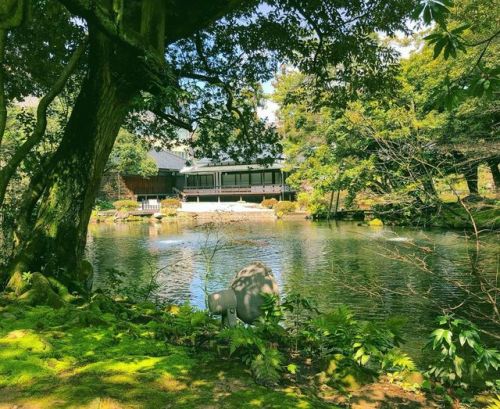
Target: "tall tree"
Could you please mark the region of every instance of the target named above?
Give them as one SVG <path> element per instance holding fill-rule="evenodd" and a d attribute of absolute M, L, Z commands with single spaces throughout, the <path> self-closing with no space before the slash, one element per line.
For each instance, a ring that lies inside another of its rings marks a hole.
<path fill-rule="evenodd" d="M 232 154 L 242 157 L 256 152 L 255 146 L 277 139 L 274 133 L 256 118 L 254 105 L 249 103 L 248 93 L 256 92 L 259 83 L 271 78 L 277 64 L 284 61 L 315 77 L 315 94 L 320 96 L 325 88 L 339 88 L 339 95 L 349 98 L 360 89 L 375 90 L 389 78 L 396 57 L 390 49 L 379 46 L 373 35 L 377 31 L 392 34 L 398 29 L 406 30 L 404 21 L 415 5 L 412 0 L 398 1 L 367 0 L 358 2 L 277 0 L 244 2 L 232 0 L 176 0 L 168 2 L 161 0 L 36 0 L 33 7 L 48 8 L 63 4 L 69 12 L 66 23 L 72 30 L 83 28 L 80 37 L 88 36 L 88 55 L 79 92 L 57 151 L 47 159 L 32 179 L 18 218 L 15 255 L 8 270 L 10 274 L 25 271 L 42 271 L 75 288 L 82 258 L 90 214 L 102 173 L 119 129 L 126 118 L 138 128 L 163 124 L 163 137 L 167 140 L 175 138 L 179 127 L 194 131 L 193 144 L 201 151 L 213 145 L 226 150 L 232 145 L 241 146 Z M 24 53 L 14 42 L 12 53 Z"/>

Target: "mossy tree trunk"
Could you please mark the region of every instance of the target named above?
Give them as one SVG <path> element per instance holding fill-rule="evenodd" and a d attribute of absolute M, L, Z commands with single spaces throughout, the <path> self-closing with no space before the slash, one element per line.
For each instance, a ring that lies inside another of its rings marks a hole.
<path fill-rule="evenodd" d="M 98 30 L 91 26 L 89 30 L 89 73 L 83 83 L 60 145 L 50 161 L 47 172 L 38 182 L 40 197 L 38 206 L 33 214 L 19 215 L 29 222 L 20 224 L 16 236 L 17 244 L 10 272 L 41 271 L 46 275 L 53 276 L 70 288 L 77 289 L 79 279 L 75 276 L 80 268 L 79 263 L 82 258 L 86 241 L 87 227 L 95 197 L 104 168 L 121 125 L 128 111 L 133 99 L 139 93 L 139 87 L 134 84 L 134 73 L 129 70 L 134 64 L 134 56 L 122 50 L 117 50 L 118 46 Z M 31 206 L 24 210 L 30 213 L 35 209 Z"/>

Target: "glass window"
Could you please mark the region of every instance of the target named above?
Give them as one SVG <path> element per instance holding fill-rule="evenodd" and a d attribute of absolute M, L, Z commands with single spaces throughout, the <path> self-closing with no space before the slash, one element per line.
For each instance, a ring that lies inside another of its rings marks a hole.
<path fill-rule="evenodd" d="M 210 175 L 200 175 L 200 186 L 205 187 L 213 187 L 214 185 L 213 179 L 213 175 L 209 174 Z"/>
<path fill-rule="evenodd" d="M 257 172 L 253 173 L 251 173 L 250 178 L 251 178 L 250 181 L 251 185 L 261 185 L 262 183 L 262 177 L 261 173 Z"/>
<path fill-rule="evenodd" d="M 197 185 L 197 175 L 188 175 L 187 180 L 187 186 L 190 187 L 196 187 Z"/>
<path fill-rule="evenodd" d="M 278 185 L 280 185 L 282 183 L 281 178 L 281 172 L 279 171 L 275 171 L 277 172 L 274 172 L 275 181 L 274 183 Z"/>
<path fill-rule="evenodd" d="M 264 172 L 264 184 L 267 185 L 272 185 L 273 183 L 273 173 L 271 172 Z"/>
<path fill-rule="evenodd" d="M 222 176 L 222 185 L 225 186 L 235 186 L 236 184 L 236 174 L 230 173 L 223 173 Z"/>
<path fill-rule="evenodd" d="M 250 183 L 250 177 L 249 173 L 244 173 L 240 174 L 240 185 L 243 186 L 248 186 Z"/>

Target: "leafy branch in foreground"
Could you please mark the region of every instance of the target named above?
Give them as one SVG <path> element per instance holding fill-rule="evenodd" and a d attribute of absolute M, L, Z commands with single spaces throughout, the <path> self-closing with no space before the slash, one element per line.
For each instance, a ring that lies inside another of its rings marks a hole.
<path fill-rule="evenodd" d="M 439 353 L 439 360 L 432 364 L 427 373 L 431 378 L 438 381 L 447 386 L 459 386 L 466 389 L 470 384 L 484 380 L 487 373 L 498 370 L 500 366 L 500 354 L 498 350 L 486 347 L 482 342 L 477 327 L 469 321 L 452 315 L 438 317 L 439 328 L 432 332 L 427 348 Z"/>

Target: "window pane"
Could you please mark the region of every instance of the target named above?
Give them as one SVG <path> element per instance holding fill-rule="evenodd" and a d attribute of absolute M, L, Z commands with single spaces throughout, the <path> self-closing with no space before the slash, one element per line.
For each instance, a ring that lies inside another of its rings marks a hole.
<path fill-rule="evenodd" d="M 251 173 L 251 185 L 260 185 L 262 184 L 261 173 L 255 172 L 257 173 Z"/>
<path fill-rule="evenodd" d="M 240 185 L 244 186 L 248 186 L 250 183 L 250 178 L 248 173 L 242 173 L 240 176 Z"/>
<path fill-rule="evenodd" d="M 274 173 L 275 180 L 275 184 L 281 184 L 281 173 L 282 172 L 278 171 Z"/>
<path fill-rule="evenodd" d="M 236 181 L 235 174 L 225 173 L 223 173 L 222 176 L 222 185 L 225 186 L 232 186 L 236 185 Z"/>
<path fill-rule="evenodd" d="M 269 185 L 273 184 L 273 177 L 272 172 L 265 172 L 264 175 L 264 184 Z"/>

